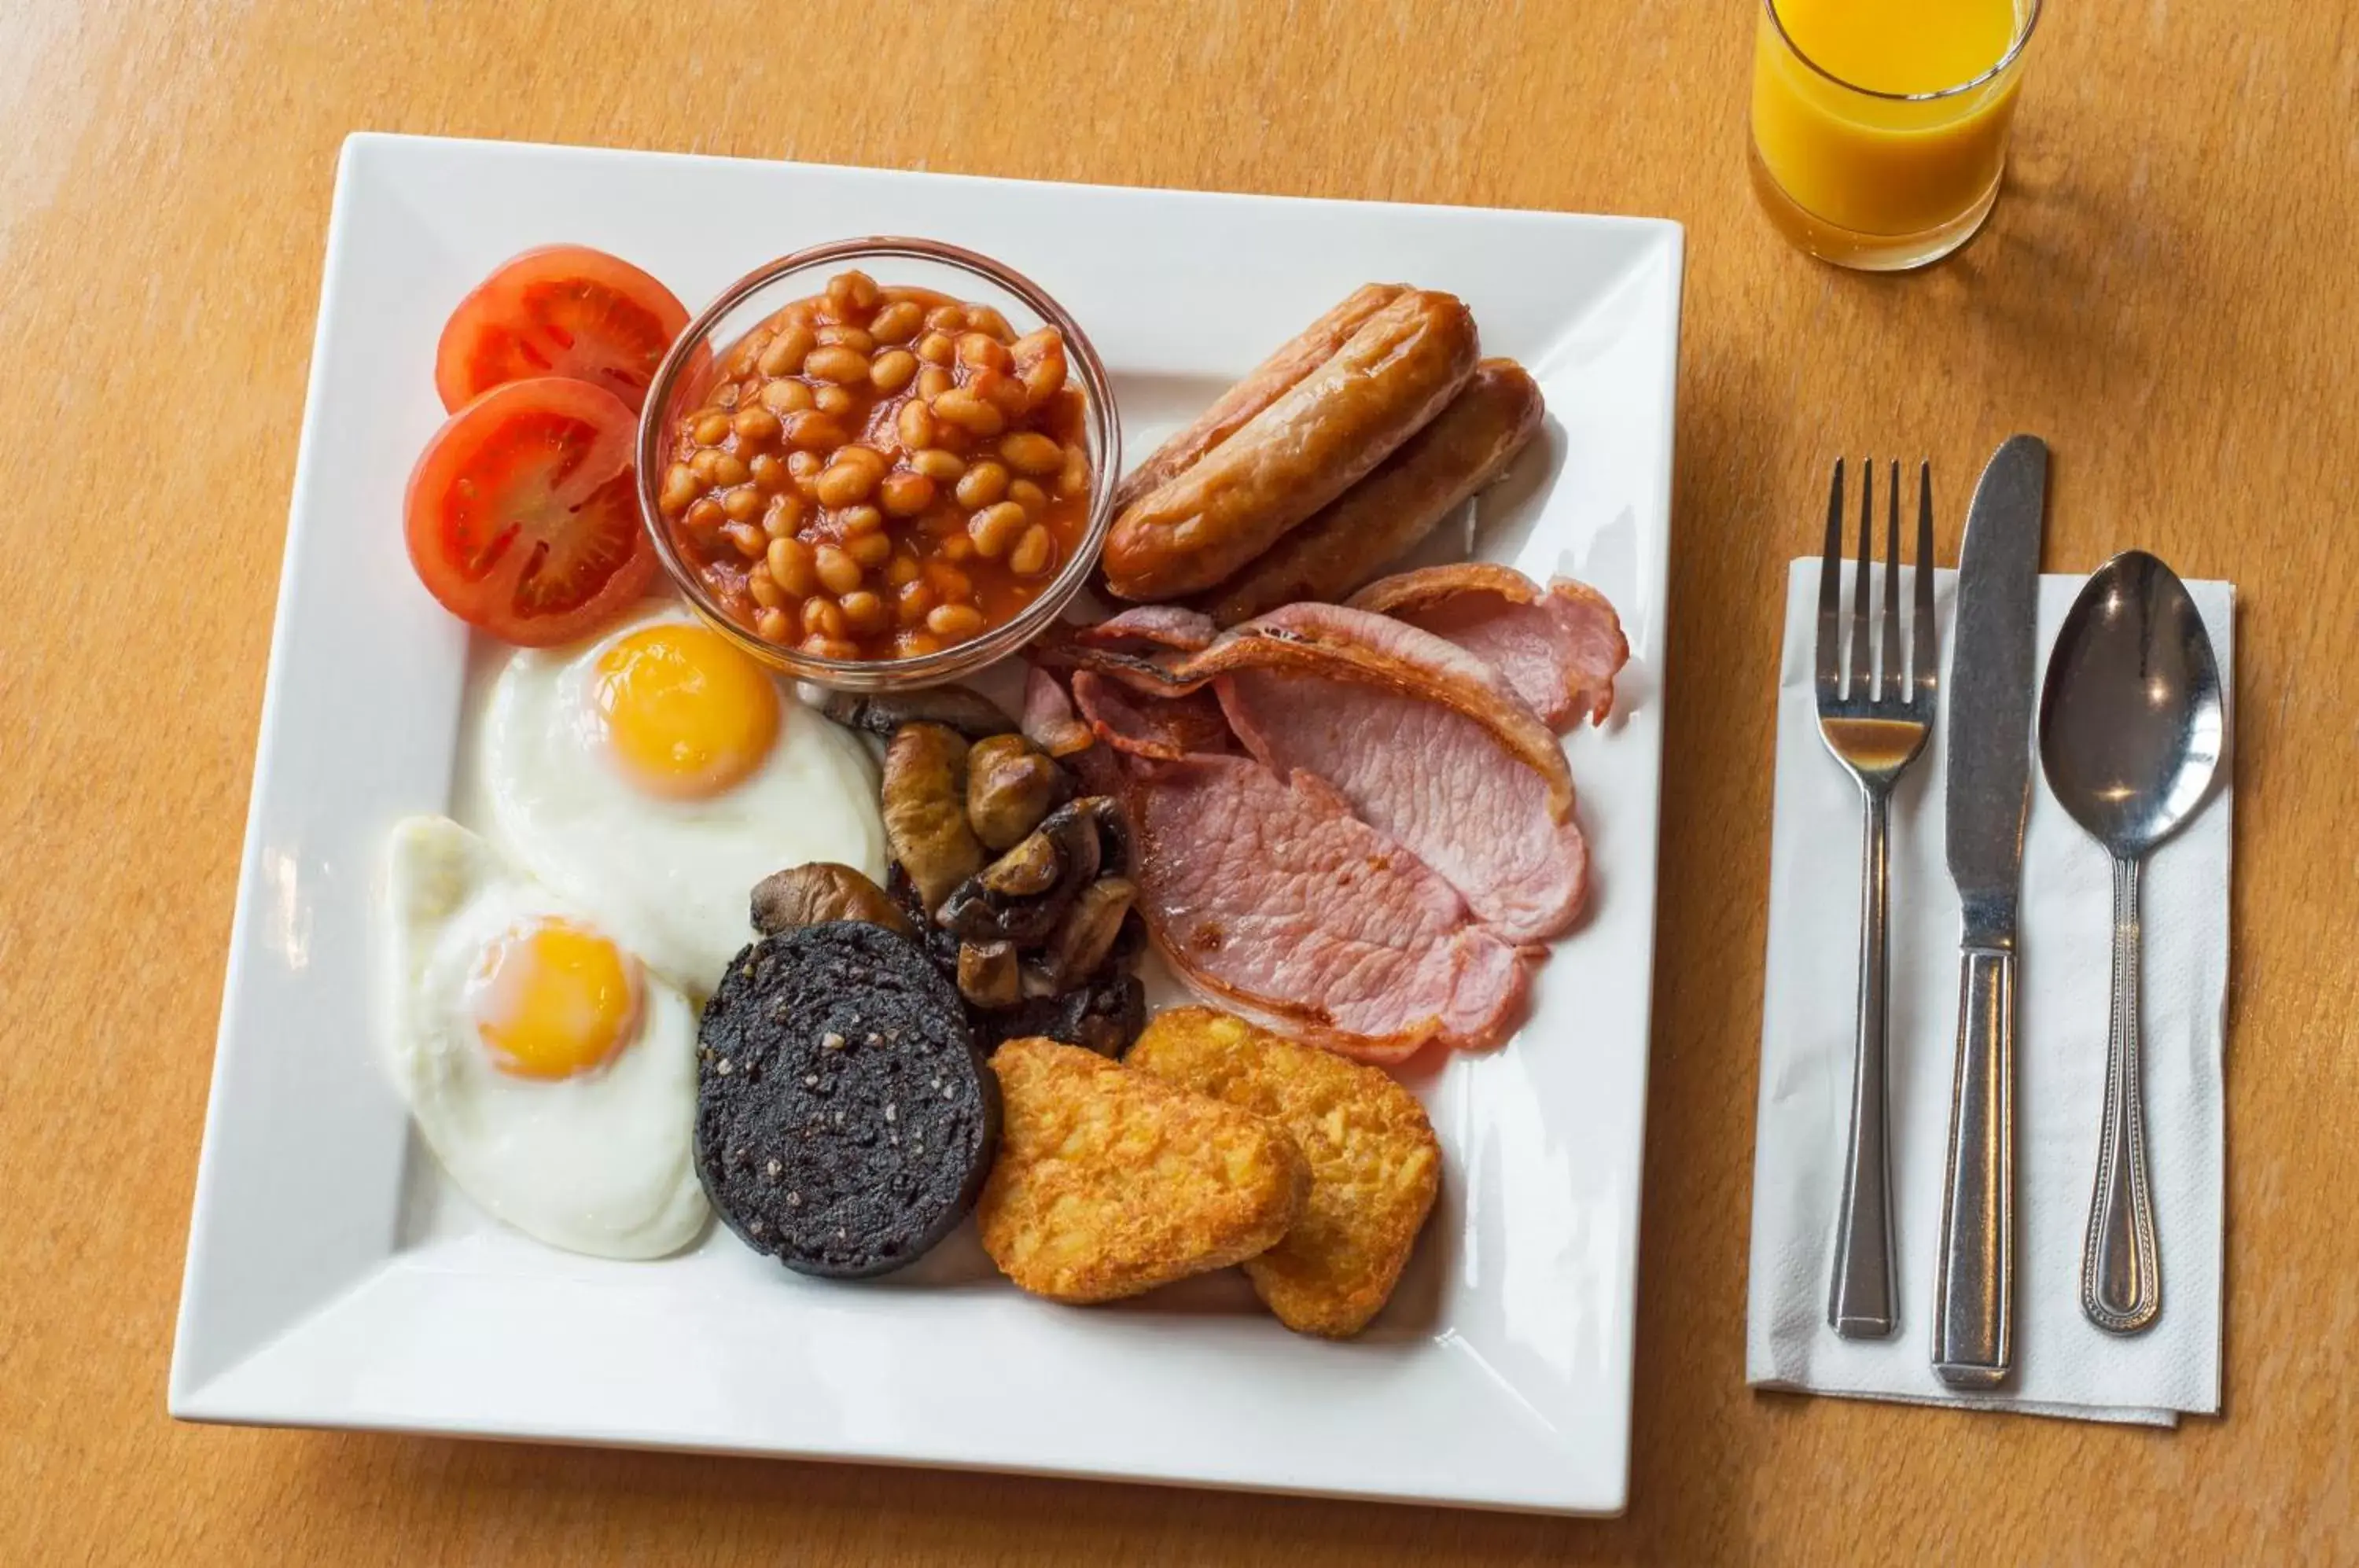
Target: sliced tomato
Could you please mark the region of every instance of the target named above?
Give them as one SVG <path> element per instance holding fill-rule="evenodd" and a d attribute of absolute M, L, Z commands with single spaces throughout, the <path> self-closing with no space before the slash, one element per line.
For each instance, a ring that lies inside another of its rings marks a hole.
<path fill-rule="evenodd" d="M 551 376 L 571 376 L 611 392 L 635 412 L 642 407 L 656 368 L 690 318 L 675 296 L 649 274 L 616 257 L 586 246 L 565 245 L 529 250 L 504 264 L 462 301 L 444 327 L 438 347 L 435 382 L 447 411 L 455 411 L 486 390 L 506 382 Z"/>
<path fill-rule="evenodd" d="M 619 616 L 645 593 L 658 565 L 639 520 L 633 463 L 637 418 L 617 397 L 582 380 L 549 376 L 495 386 L 450 418 L 429 443 L 412 472 L 406 498 L 407 541 L 413 565 L 426 587 L 452 614 L 510 643 L 540 647 L 576 639 Z"/>

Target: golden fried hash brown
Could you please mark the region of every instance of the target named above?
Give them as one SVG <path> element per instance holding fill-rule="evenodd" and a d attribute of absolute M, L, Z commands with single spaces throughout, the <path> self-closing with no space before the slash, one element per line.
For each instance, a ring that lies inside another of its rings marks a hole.
<path fill-rule="evenodd" d="M 1440 1166 L 1440 1148 L 1422 1107 L 1413 1095 L 1378 1069 L 1281 1039 L 1212 1008 L 1183 1007 L 1155 1017 L 1125 1060 L 1133 1069 L 1273 1118 L 1287 1128 L 1310 1161 L 1314 1177 L 1308 1206 L 1280 1243 L 1244 1266 L 1263 1301 L 1291 1330 L 1339 1338 L 1355 1334 L 1379 1311 L 1392 1291 L 1437 1193 Z"/>
<path fill-rule="evenodd" d="M 1001 1270 L 1026 1290 L 1068 1302 L 1093 1302 L 1132 1295 L 1192 1274 L 1235 1264 L 1276 1244 L 1301 1211 L 1310 1182 L 1309 1167 L 1285 1131 L 1262 1117 L 1127 1069 L 1085 1050 L 1038 1037 L 1007 1041 L 990 1060 L 1003 1093 L 1003 1124 L 997 1158 L 976 1209 L 983 1246 Z"/>

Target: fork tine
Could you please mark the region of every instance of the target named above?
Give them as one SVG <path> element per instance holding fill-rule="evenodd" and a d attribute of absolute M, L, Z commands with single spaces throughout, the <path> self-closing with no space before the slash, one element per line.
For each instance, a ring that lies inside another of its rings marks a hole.
<path fill-rule="evenodd" d="M 1834 463 L 1820 581 L 1817 623 L 1816 681 L 1819 696 L 1824 701 L 1836 696 L 1840 662 L 1840 575 L 1843 489 L 1843 460 L 1839 456 Z"/>
<path fill-rule="evenodd" d="M 1899 487 L 1900 478 L 1899 464 L 1896 459 L 1890 464 L 1889 505 L 1887 512 L 1879 650 L 1881 669 L 1877 700 L 1896 702 L 1901 696 L 1903 681 L 1899 629 L 1900 521 Z"/>
<path fill-rule="evenodd" d="M 1870 575 L 1873 554 L 1872 509 L 1874 471 L 1872 459 L 1863 463 L 1860 521 L 1860 544 L 1851 618 L 1846 697 L 1856 702 L 1872 700 L 1870 632 Z"/>
<path fill-rule="evenodd" d="M 1913 631 L 1912 673 L 1918 692 L 1930 699 L 1938 681 L 1938 660 L 1934 608 L 1932 496 L 1929 461 L 1920 463 L 1919 514 L 1917 536 L 1917 564 Z"/>

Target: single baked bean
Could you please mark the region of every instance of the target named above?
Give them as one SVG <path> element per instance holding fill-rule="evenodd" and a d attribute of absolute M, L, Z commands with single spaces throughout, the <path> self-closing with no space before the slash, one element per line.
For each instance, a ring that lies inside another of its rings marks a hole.
<path fill-rule="evenodd" d="M 714 483 L 712 475 L 713 467 L 719 459 L 726 454 L 718 449 L 707 447 L 698 450 L 688 460 L 688 466 L 691 474 L 701 485 L 709 486 Z"/>
<path fill-rule="evenodd" d="M 989 369 L 1006 372 L 1012 363 L 1007 347 L 987 332 L 971 331 L 958 337 L 956 350 L 958 362 L 973 369 Z"/>
<path fill-rule="evenodd" d="M 996 406 L 976 396 L 971 389 L 953 387 L 931 400 L 937 418 L 967 431 L 970 435 L 985 439 L 998 435 L 1006 425 L 1005 416 Z"/>
<path fill-rule="evenodd" d="M 938 561 L 925 563 L 924 578 L 932 587 L 940 602 L 962 603 L 971 600 L 973 592 L 973 582 L 966 572 L 955 566 Z M 944 544 L 965 540 L 962 533 Z"/>
<path fill-rule="evenodd" d="M 855 406 L 853 395 L 843 387 L 832 384 L 822 384 L 813 390 L 813 406 L 820 411 L 840 419 L 851 412 Z"/>
<path fill-rule="evenodd" d="M 721 531 L 746 560 L 759 559 L 765 554 L 769 541 L 761 528 L 750 523 L 734 521 L 724 525 Z"/>
<path fill-rule="evenodd" d="M 900 471 L 888 475 L 879 486 L 878 501 L 886 512 L 897 517 L 909 517 L 923 513 L 933 502 L 938 490 L 935 482 L 920 474 L 906 471 Z"/>
<path fill-rule="evenodd" d="M 721 505 L 725 515 L 733 521 L 743 522 L 751 521 L 762 512 L 764 498 L 759 491 L 749 485 L 736 487 L 724 492 L 721 497 Z"/>
<path fill-rule="evenodd" d="M 810 328 L 800 325 L 789 325 L 781 331 L 758 357 L 757 367 L 763 376 L 774 378 L 789 376 L 800 370 L 806 357 L 817 344 L 816 335 Z"/>
<path fill-rule="evenodd" d="M 1010 468 L 1027 475 L 1039 475 L 1057 472 L 1064 463 L 1064 452 L 1053 439 L 1034 430 L 1019 430 L 1005 436 L 999 445 L 999 452 Z"/>
<path fill-rule="evenodd" d="M 660 509 L 669 516 L 679 516 L 695 498 L 701 490 L 696 478 L 684 463 L 673 463 L 667 471 L 659 500 Z"/>
<path fill-rule="evenodd" d="M 928 332 L 915 345 L 916 357 L 929 365 L 945 367 L 955 361 L 955 344 L 950 335 L 940 332 Z"/>
<path fill-rule="evenodd" d="M 862 589 L 843 595 L 840 603 L 842 618 L 854 632 L 868 635 L 884 629 L 891 616 L 882 598 L 873 591 Z"/>
<path fill-rule="evenodd" d="M 897 623 L 905 627 L 922 624 L 926 615 L 939 601 L 938 595 L 930 583 L 920 578 L 897 584 L 894 589 L 895 611 Z"/>
<path fill-rule="evenodd" d="M 952 533 L 942 539 L 938 548 L 940 554 L 946 560 L 952 562 L 962 563 L 972 560 L 976 553 L 973 540 L 965 532 Z"/>
<path fill-rule="evenodd" d="M 776 440 L 781 430 L 781 421 L 774 411 L 756 404 L 738 410 L 731 420 L 732 428 L 739 440 L 741 455 L 746 443 L 764 444 Z"/>
<path fill-rule="evenodd" d="M 1076 442 L 1063 448 L 1061 467 L 1056 484 L 1056 492 L 1061 498 L 1074 498 L 1082 495 L 1088 486 L 1089 468 L 1086 451 Z"/>
<path fill-rule="evenodd" d="M 748 590 L 757 604 L 765 608 L 780 608 L 786 604 L 787 596 L 770 574 L 766 563 L 756 563 L 748 572 L 746 583 Z"/>
<path fill-rule="evenodd" d="M 842 508 L 836 513 L 834 519 L 838 531 L 845 537 L 880 530 L 884 524 L 884 514 L 875 505 L 855 505 Z"/>
<path fill-rule="evenodd" d="M 696 419 L 692 432 L 695 440 L 702 446 L 715 446 L 725 441 L 731 432 L 730 416 L 714 409 L 701 415 Z"/>
<path fill-rule="evenodd" d="M 870 372 L 871 380 L 880 393 L 888 395 L 897 392 L 910 382 L 917 373 L 919 362 L 910 352 L 901 349 L 893 349 L 878 354 L 872 363 Z"/>
<path fill-rule="evenodd" d="M 1047 494 L 1038 483 L 1028 478 L 1014 480 L 1008 486 L 1008 500 L 1019 506 L 1028 514 L 1037 516 L 1047 508 L 1049 498 Z"/>
<path fill-rule="evenodd" d="M 916 384 L 918 395 L 930 401 L 938 397 L 955 385 L 951 372 L 942 365 L 928 365 L 919 371 Z"/>
<path fill-rule="evenodd" d="M 985 305 L 978 305 L 968 308 L 967 318 L 970 325 L 991 335 L 1004 344 L 1013 338 L 1012 331 L 1002 314 L 995 308 Z"/>
<path fill-rule="evenodd" d="M 908 459 L 908 468 L 940 484 L 957 482 L 967 471 L 966 462 L 953 453 L 938 446 L 912 452 Z"/>
<path fill-rule="evenodd" d="M 766 385 L 760 396 L 760 403 L 783 418 L 814 407 L 813 392 L 807 383 L 792 379 L 777 379 Z"/>
<path fill-rule="evenodd" d="M 830 593 L 839 594 L 861 586 L 863 572 L 859 563 L 841 547 L 832 543 L 818 545 L 814 550 L 814 569 L 821 583 Z"/>
<path fill-rule="evenodd" d="M 756 455 L 747 463 L 751 481 L 766 492 L 776 492 L 783 489 L 788 482 L 789 473 L 784 460 L 776 453 L 765 452 Z"/>
<path fill-rule="evenodd" d="M 852 463 L 867 467 L 875 474 L 880 477 L 891 468 L 891 460 L 876 448 L 855 441 L 838 450 L 831 456 L 831 463 Z"/>
<path fill-rule="evenodd" d="M 831 451 L 845 443 L 846 433 L 841 421 L 832 415 L 814 410 L 794 414 L 786 423 L 784 430 L 786 440 L 791 446 L 811 452 Z"/>
<path fill-rule="evenodd" d="M 829 281 L 826 291 L 829 301 L 841 311 L 846 309 L 865 312 L 875 308 L 878 299 L 878 288 L 872 277 L 855 267 L 837 275 Z"/>
<path fill-rule="evenodd" d="M 837 602 L 823 595 L 816 595 L 805 600 L 801 611 L 802 625 L 807 635 L 816 634 L 833 638 L 842 638 L 847 635 L 846 616 Z"/>
<path fill-rule="evenodd" d="M 813 350 L 805 362 L 805 374 L 816 379 L 839 385 L 854 385 L 866 381 L 869 363 L 864 354 L 849 347 L 839 345 L 826 345 Z"/>
<path fill-rule="evenodd" d="M 871 570 L 884 566 L 890 559 L 893 550 L 892 538 L 879 529 L 848 535 L 842 547 L 847 553 L 864 569 Z M 856 508 L 855 511 L 874 511 L 874 508 Z"/>
<path fill-rule="evenodd" d="M 860 327 L 840 324 L 832 324 L 819 329 L 817 338 L 819 344 L 848 347 L 864 355 L 874 353 L 875 342 L 869 332 Z"/>
<path fill-rule="evenodd" d="M 1028 407 L 1028 393 L 1023 383 L 1015 376 L 997 370 L 986 368 L 973 372 L 967 384 L 967 390 L 996 408 L 1006 419 L 1013 419 L 1024 414 Z"/>
<path fill-rule="evenodd" d="M 963 330 L 968 323 L 969 318 L 966 309 L 952 303 L 935 307 L 928 312 L 925 319 L 927 326 L 944 332 L 954 332 Z"/>
<path fill-rule="evenodd" d="M 977 552 L 986 559 L 996 559 L 1005 554 L 1027 526 L 1029 520 L 1025 508 L 1012 501 L 1003 501 L 975 511 L 968 521 L 968 532 Z"/>
<path fill-rule="evenodd" d="M 786 462 L 788 474 L 795 481 L 806 483 L 815 478 L 827 465 L 826 460 L 816 451 L 799 450 L 788 453 Z"/>
<path fill-rule="evenodd" d="M 1035 523 L 1027 528 L 1008 555 L 1009 569 L 1020 577 L 1038 576 L 1046 570 L 1053 558 L 1053 541 L 1045 525 Z"/>
<path fill-rule="evenodd" d="M 745 484 L 750 476 L 750 472 L 745 463 L 734 454 L 724 452 L 719 454 L 712 464 L 712 480 L 714 485 L 724 487 Z"/>
<path fill-rule="evenodd" d="M 830 637 L 821 635 L 814 635 L 806 637 L 800 647 L 805 655 L 841 661 L 856 660 L 860 655 L 857 645 L 846 639 Z"/>
<path fill-rule="evenodd" d="M 984 617 L 981 610 L 970 604 L 947 604 L 936 605 L 928 615 L 925 623 L 929 630 L 940 637 L 953 640 L 963 640 L 972 637 L 983 629 Z"/>
<path fill-rule="evenodd" d="M 887 343 L 905 343 L 918 332 L 923 321 L 924 308 L 915 300 L 900 299 L 881 308 L 870 324 L 870 331 L 877 342 Z"/>
<path fill-rule="evenodd" d="M 903 448 L 912 454 L 933 444 L 937 427 L 931 409 L 922 399 L 912 397 L 901 405 L 895 417 L 896 432 Z"/>
<path fill-rule="evenodd" d="M 818 476 L 815 485 L 818 498 L 823 505 L 833 507 L 847 506 L 864 500 L 875 486 L 877 480 L 875 471 L 864 463 L 843 462 L 840 459 Z"/>
<path fill-rule="evenodd" d="M 764 532 L 774 540 L 792 535 L 800 525 L 805 515 L 805 506 L 799 496 L 789 494 L 778 494 L 771 496 L 763 518 Z"/>
<path fill-rule="evenodd" d="M 812 550 L 809 545 L 795 538 L 779 538 L 771 539 L 766 550 L 766 561 L 770 577 L 790 596 L 800 597 L 813 592 L 817 585 Z"/>
<path fill-rule="evenodd" d="M 687 508 L 684 522 L 687 527 L 700 532 L 709 532 L 717 528 L 724 521 L 724 515 L 719 503 L 707 495 L 698 499 Z"/>
<path fill-rule="evenodd" d="M 990 506 L 1002 500 L 1008 487 L 1009 476 L 1006 468 L 997 461 L 984 460 L 971 465 L 957 482 L 954 492 L 959 504 L 972 511 Z"/>
<path fill-rule="evenodd" d="M 757 636 L 771 643 L 783 643 L 788 637 L 788 626 L 787 615 L 781 608 L 767 607 L 760 610 L 756 616 L 755 628 Z"/>
<path fill-rule="evenodd" d="M 931 635 L 919 630 L 906 630 L 896 635 L 895 647 L 896 657 L 905 659 L 938 652 L 942 645 Z"/>

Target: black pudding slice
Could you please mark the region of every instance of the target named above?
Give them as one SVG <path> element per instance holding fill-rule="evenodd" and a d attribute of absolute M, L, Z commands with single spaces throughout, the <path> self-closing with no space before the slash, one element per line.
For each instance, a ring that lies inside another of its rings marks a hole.
<path fill-rule="evenodd" d="M 845 921 L 797 929 L 755 942 L 734 958 L 701 1015 L 694 1160 L 701 1185 L 724 1223 L 748 1245 L 801 1273 L 845 1279 L 881 1275 L 916 1260 L 959 1223 L 980 1193 L 999 1134 L 997 1082 L 975 1050 L 960 996 L 917 946 L 880 926 Z"/>

